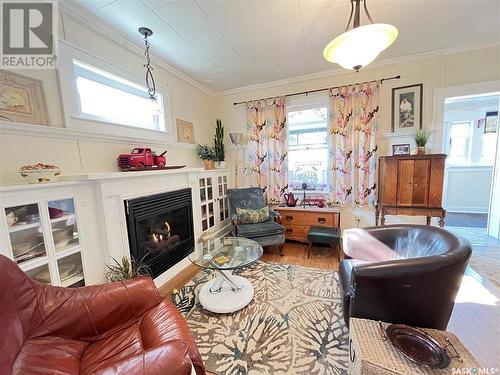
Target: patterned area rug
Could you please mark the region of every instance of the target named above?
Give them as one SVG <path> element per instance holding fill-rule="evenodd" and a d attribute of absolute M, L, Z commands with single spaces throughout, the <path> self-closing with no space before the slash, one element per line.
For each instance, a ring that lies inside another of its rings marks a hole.
<path fill-rule="evenodd" d="M 233 314 L 214 314 L 204 310 L 198 302 L 197 295 L 203 283 L 212 277 L 209 271 L 202 271 L 173 297 L 174 302 L 185 316 L 192 331 L 208 371 L 223 375 L 253 375 L 260 374 L 283 375 L 314 375 L 347 374 L 348 360 L 347 350 L 348 332 L 343 322 L 338 273 L 333 271 L 328 271 L 289 265 L 284 265 L 259 262 L 236 273 L 252 281 L 255 291 L 254 299 L 247 307 Z"/>

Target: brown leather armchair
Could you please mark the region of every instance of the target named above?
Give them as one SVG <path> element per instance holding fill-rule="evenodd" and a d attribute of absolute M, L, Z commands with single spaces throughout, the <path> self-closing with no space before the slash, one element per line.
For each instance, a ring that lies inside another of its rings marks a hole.
<path fill-rule="evenodd" d="M 169 374 L 176 375 L 191 374 L 192 364 L 198 375 L 205 375 L 203 363 L 184 318 L 170 301 L 161 298 L 152 280 L 146 277 L 104 285 L 71 288 L 55 287 L 37 282 L 29 278 L 14 262 L 0 255 L 0 374 L 129 374 Z"/>
<path fill-rule="evenodd" d="M 344 235 L 344 247 L 350 240 L 350 236 L 357 237 L 344 250 L 347 259 L 342 262 L 340 268 L 340 285 L 342 290 L 344 319 L 348 326 L 350 317 L 362 318 L 436 329 L 445 330 L 453 310 L 455 297 L 459 289 L 463 275 L 472 251 L 468 241 L 440 228 L 422 225 L 389 225 L 387 226 L 365 228 L 360 232 L 345 230 Z"/>

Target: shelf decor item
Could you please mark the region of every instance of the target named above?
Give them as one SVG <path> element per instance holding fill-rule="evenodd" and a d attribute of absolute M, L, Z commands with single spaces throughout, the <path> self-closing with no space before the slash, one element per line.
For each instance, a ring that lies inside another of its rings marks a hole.
<path fill-rule="evenodd" d="M 216 157 L 216 168 L 226 168 L 225 157 L 224 142 L 223 144 L 224 136 L 224 128 L 220 119 L 216 119 L 216 123 L 214 139 L 214 145 Z"/>
<path fill-rule="evenodd" d="M 62 171 L 55 165 L 43 163 L 37 163 L 35 164 L 22 166 L 19 170 L 19 174 L 26 179 L 28 183 L 32 184 L 52 182 L 56 182 Z"/>
<path fill-rule="evenodd" d="M 206 145 L 198 144 L 196 146 L 196 152 L 199 158 L 203 161 L 205 169 L 207 170 L 211 170 L 215 168 L 215 165 L 216 155 L 214 147 Z"/>
<path fill-rule="evenodd" d="M 415 140 L 417 147 L 417 154 L 420 155 L 425 155 L 426 152 L 425 149 L 426 144 L 430 135 L 429 131 L 426 129 L 418 129 L 415 135 Z"/>
<path fill-rule="evenodd" d="M 142 147 L 140 148 L 134 148 L 131 153 L 127 154 L 120 154 L 117 159 L 118 167 L 124 171 L 136 170 L 157 169 L 165 169 L 167 161 L 164 155 L 168 152 L 165 151 L 158 155 L 149 148 L 147 147 Z"/>
<path fill-rule="evenodd" d="M 412 85 L 395 88 L 392 89 L 392 132 L 407 132 L 413 130 L 422 128 L 423 89 L 423 84 L 415 84 L 417 85 Z"/>
<path fill-rule="evenodd" d="M 22 75 L 0 70 L 0 120 L 41 125 L 48 125 L 48 118 L 44 93 L 43 84 L 41 80 L 36 79 Z"/>
<path fill-rule="evenodd" d="M 395 144 L 393 145 L 392 146 L 392 155 L 410 155 L 410 144 Z"/>

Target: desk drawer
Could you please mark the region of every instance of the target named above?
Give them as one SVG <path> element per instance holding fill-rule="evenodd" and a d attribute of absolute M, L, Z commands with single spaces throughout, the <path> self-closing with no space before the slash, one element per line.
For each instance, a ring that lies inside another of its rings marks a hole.
<path fill-rule="evenodd" d="M 299 225 L 291 225 L 284 223 L 285 229 L 285 237 L 288 239 L 292 239 L 302 241 L 306 241 L 307 239 L 307 235 L 309 230 L 309 226 Z"/>
<path fill-rule="evenodd" d="M 310 212 L 283 212 L 281 213 L 284 226 L 285 225 L 290 224 L 290 225 L 321 226 L 334 227 L 338 226 L 338 222 L 337 215 L 333 213 L 329 212 L 322 213 Z"/>

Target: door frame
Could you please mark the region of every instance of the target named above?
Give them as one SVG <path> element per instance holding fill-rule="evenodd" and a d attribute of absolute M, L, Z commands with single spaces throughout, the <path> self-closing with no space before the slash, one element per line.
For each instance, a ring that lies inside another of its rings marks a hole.
<path fill-rule="evenodd" d="M 475 96 L 485 94 L 500 94 L 500 80 L 494 80 L 471 84 L 438 88 L 434 89 L 433 106 L 432 151 L 438 153 L 446 153 L 446 124 L 444 123 L 445 103 L 445 99 L 451 97 L 460 97 Z M 487 229 L 489 234 L 499 236 L 500 228 L 490 228 L 490 215 L 494 212 L 494 217 L 498 216 L 499 219 L 493 221 L 500 221 L 500 216 L 500 212 L 495 214 L 494 209 L 500 211 L 499 205 L 500 197 L 495 197 L 491 193 L 490 198 L 488 214 L 488 224 Z M 500 136 L 497 136 L 497 144 L 495 162 L 493 166 L 492 183 L 490 189 L 492 193 L 500 189 L 500 179 L 498 175 L 500 167 L 499 162 L 500 145 L 499 140 Z M 447 192 L 447 177 L 444 180 L 443 192 Z"/>

